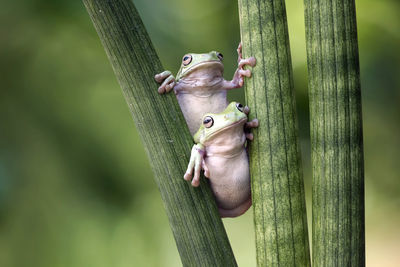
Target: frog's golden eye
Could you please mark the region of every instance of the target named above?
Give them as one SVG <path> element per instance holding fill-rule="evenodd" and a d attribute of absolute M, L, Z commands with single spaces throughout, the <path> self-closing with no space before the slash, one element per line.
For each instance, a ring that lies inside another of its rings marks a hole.
<path fill-rule="evenodd" d="M 243 112 L 244 108 L 242 104 L 238 103 L 236 105 L 237 109 L 241 112 Z"/>
<path fill-rule="evenodd" d="M 220 60 L 221 62 L 223 60 L 223 56 L 222 53 L 217 52 L 217 56 Z"/>
<path fill-rule="evenodd" d="M 203 121 L 203 125 L 207 128 L 209 128 L 213 126 L 214 121 L 212 117 L 208 116 L 206 116 Z"/>
<path fill-rule="evenodd" d="M 185 55 L 182 60 L 183 65 L 186 66 L 191 63 L 192 59 L 192 57 L 189 53 L 188 55 Z"/>

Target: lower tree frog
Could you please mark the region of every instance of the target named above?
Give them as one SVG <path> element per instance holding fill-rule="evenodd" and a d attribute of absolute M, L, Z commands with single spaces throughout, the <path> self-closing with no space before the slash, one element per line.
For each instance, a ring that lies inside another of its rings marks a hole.
<path fill-rule="evenodd" d="M 258 119 L 248 122 L 249 107 L 243 107 L 240 103 L 232 102 L 226 108 L 223 112 L 216 114 L 208 113 L 203 116 L 202 123 L 200 127 L 194 136 L 194 140 L 196 144 L 192 148 L 190 161 L 186 172 L 184 176 L 185 180 L 191 181 L 193 186 L 199 186 L 200 172 L 203 168 L 204 174 L 210 181 L 210 185 L 215 197 L 221 217 L 235 217 L 240 215 L 247 211 L 251 204 L 250 179 L 248 157 L 245 145 L 247 139 L 252 140 L 254 135 L 245 132 L 245 128 L 253 128 L 258 127 Z"/>

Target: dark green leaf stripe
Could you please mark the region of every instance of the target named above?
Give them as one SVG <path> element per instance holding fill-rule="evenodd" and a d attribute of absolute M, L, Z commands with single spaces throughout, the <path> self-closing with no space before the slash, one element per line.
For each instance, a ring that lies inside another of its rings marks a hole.
<path fill-rule="evenodd" d="M 173 93 L 161 96 L 157 93 L 157 85 L 153 78 L 155 74 L 161 72 L 163 69 L 141 20 L 131 0 L 83 0 L 104 47 L 122 89 L 150 161 L 165 207 L 180 255 L 184 266 L 237 266 L 221 220 L 218 214 L 213 196 L 204 178 L 199 188 L 194 188 L 183 179 L 193 142 Z"/>
<path fill-rule="evenodd" d="M 255 56 L 258 64 L 253 69 L 253 77 L 247 81 L 245 88 L 247 105 L 252 109 L 250 117 L 259 119 L 260 125 L 258 129 L 254 131 L 254 139 L 250 147 L 250 160 L 252 184 L 252 192 L 256 238 L 257 262 L 259 266 L 310 266 L 308 238 L 304 190 L 297 130 L 297 118 L 295 104 L 290 50 L 288 36 L 285 5 L 284 1 L 262 0 L 239 0 L 240 23 L 244 57 Z"/>
<path fill-rule="evenodd" d="M 361 102 L 355 7 L 354 0 L 305 0 L 305 17 L 308 61 L 311 128 L 313 179 L 313 266 L 365 266 L 364 213 L 364 179 Z"/>

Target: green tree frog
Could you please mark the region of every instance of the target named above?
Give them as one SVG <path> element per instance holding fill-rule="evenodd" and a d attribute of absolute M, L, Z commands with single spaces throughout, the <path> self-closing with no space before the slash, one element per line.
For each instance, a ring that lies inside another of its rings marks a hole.
<path fill-rule="evenodd" d="M 228 104 L 227 99 L 227 90 L 242 87 L 244 82 L 244 76 L 251 77 L 251 71 L 242 69 L 246 65 L 254 66 L 256 62 L 254 56 L 243 60 L 241 50 L 243 45 L 239 44 L 238 51 L 238 67 L 231 81 L 227 81 L 223 77 L 224 66 L 222 62 L 224 57 L 221 53 L 214 51 L 203 54 L 195 54 L 191 53 L 183 56 L 182 63 L 180 68 L 175 78 L 169 70 L 155 75 L 155 80 L 161 84 L 157 91 L 161 94 L 167 92 L 173 89 L 177 97 L 180 106 L 190 131 L 192 135 L 196 132 L 202 121 L 201 120 L 205 113 L 218 113 L 223 111 Z"/>
<path fill-rule="evenodd" d="M 194 136 L 194 140 L 196 144 L 192 148 L 190 160 L 184 179 L 189 181 L 192 179 L 192 186 L 199 186 L 200 172 L 203 168 L 205 177 L 209 178 L 211 188 L 214 194 L 221 217 L 235 217 L 240 215 L 247 211 L 251 204 L 250 179 L 248 157 L 245 145 L 246 139 L 253 140 L 253 134 L 244 131 L 246 129 L 258 127 L 258 119 L 248 122 L 249 107 L 243 107 L 240 103 L 232 102 L 226 108 L 223 112 L 216 114 L 208 113 L 203 116 L 202 123 L 199 129 Z"/>

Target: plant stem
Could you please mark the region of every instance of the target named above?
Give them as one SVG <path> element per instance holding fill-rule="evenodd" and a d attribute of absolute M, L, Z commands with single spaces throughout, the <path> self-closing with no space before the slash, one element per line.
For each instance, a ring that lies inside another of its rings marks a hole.
<path fill-rule="evenodd" d="M 155 74 L 163 70 L 162 66 L 136 9 L 130 0 L 83 0 L 111 63 L 131 112 L 137 129 L 140 135 L 151 164 L 156 182 L 159 188 L 180 255 L 184 266 L 236 266 L 235 259 L 215 204 L 214 198 L 204 177 L 199 188 L 194 188 L 183 179 L 193 142 L 174 94 L 161 95 L 157 93 L 157 85 L 153 78 Z"/>
<path fill-rule="evenodd" d="M 360 86 L 356 20 L 354 0 L 339 0 L 325 1 L 305 0 L 305 16 L 308 60 L 311 131 L 313 178 L 313 264 L 317 266 L 365 266 L 364 207 L 364 173 L 361 105 L 361 91 Z"/>
<path fill-rule="evenodd" d="M 257 59 L 257 64 L 253 69 L 253 77 L 247 81 L 245 88 L 246 100 L 252 111 L 250 115 L 251 119 L 258 117 L 260 124 L 259 128 L 254 131 L 254 139 L 250 146 L 250 161 L 252 185 L 252 192 L 256 238 L 257 260 L 258 266 L 310 266 L 308 237 L 304 188 L 301 165 L 300 151 L 297 132 L 297 119 L 294 94 L 291 60 L 288 36 L 285 5 L 283 1 L 271 0 L 239 0 L 240 23 L 244 57 L 253 56 Z"/>

